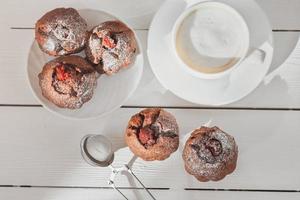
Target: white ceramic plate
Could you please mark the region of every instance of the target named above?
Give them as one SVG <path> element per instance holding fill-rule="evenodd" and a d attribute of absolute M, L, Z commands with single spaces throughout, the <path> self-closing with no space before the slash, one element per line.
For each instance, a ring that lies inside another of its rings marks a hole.
<path fill-rule="evenodd" d="M 248 55 L 246 59 L 242 62 L 240 67 L 231 72 L 230 76 L 218 79 L 211 80 L 194 77 L 181 68 L 179 63 L 176 61 L 175 52 L 171 47 L 171 32 L 174 24 L 179 15 L 186 9 L 187 5 L 186 1 L 182 0 L 167 0 L 161 7 L 155 16 L 150 27 L 148 38 L 148 48 L 147 50 L 150 64 L 154 73 L 162 85 L 176 95 L 188 101 L 199 104 L 206 105 L 216 106 L 228 104 L 240 100 L 254 90 L 258 86 L 265 76 L 271 64 L 273 55 L 273 39 L 271 26 L 265 14 L 255 1 L 251 0 L 235 1 L 237 0 L 220 0 L 220 2 L 226 3 L 237 10 L 245 19 L 250 31 L 250 48 L 257 49 L 261 49 L 261 51 L 254 51 Z M 193 3 L 201 2 L 204 0 L 194 0 Z"/>
<path fill-rule="evenodd" d="M 141 44 L 136 35 L 138 46 L 137 54 L 134 63 L 127 69 L 123 69 L 113 76 L 101 75 L 97 82 L 97 86 L 94 92 L 92 99 L 84 104 L 80 109 L 73 110 L 60 108 L 55 105 L 43 97 L 39 84 L 38 74 L 40 73 L 45 63 L 54 58 L 47 55 L 40 50 L 37 43 L 34 41 L 31 47 L 28 58 L 27 73 L 28 79 L 33 92 L 42 105 L 47 109 L 52 112 L 64 117 L 76 119 L 85 119 L 99 117 L 107 114 L 118 108 L 130 97 L 137 87 L 142 75 L 143 67 L 143 57 Z M 89 29 L 105 21 L 112 20 L 116 20 L 117 18 L 102 11 L 90 10 L 79 10 L 80 15 L 88 22 Z"/>

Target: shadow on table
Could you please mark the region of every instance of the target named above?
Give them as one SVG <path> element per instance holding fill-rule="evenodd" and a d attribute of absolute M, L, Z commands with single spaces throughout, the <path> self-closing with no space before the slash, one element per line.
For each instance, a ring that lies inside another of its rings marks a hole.
<path fill-rule="evenodd" d="M 289 95 L 289 84 L 285 79 L 289 78 L 289 82 L 291 82 L 290 78 L 291 77 L 286 77 L 294 71 L 300 71 L 292 68 L 298 67 L 289 65 L 289 61 L 293 56 L 293 51 L 297 45 L 299 45 L 300 43 L 298 42 L 300 33 L 296 32 L 289 32 L 285 33 L 279 32 L 274 32 L 274 54 L 272 63 L 268 73 L 259 87 L 248 96 L 240 101 L 231 105 L 237 106 L 241 105 L 243 106 L 249 104 L 252 106 L 263 107 L 267 107 L 270 105 L 270 101 L 272 101 L 272 106 L 279 107 L 287 108 L 293 106 L 293 99 Z M 259 105 L 253 105 L 252 101 L 253 102 L 259 102 Z M 277 94 L 280 93 L 280 96 Z M 275 92 L 278 91 L 278 93 Z"/>
<path fill-rule="evenodd" d="M 274 50 L 273 61 L 270 68 L 269 72 L 269 76 L 271 74 L 277 73 L 276 72 L 282 65 L 284 68 L 284 62 L 288 60 L 292 54 L 294 49 L 298 45 L 300 45 L 300 43 L 298 43 L 300 34 L 299 32 L 273 32 L 274 36 Z"/>

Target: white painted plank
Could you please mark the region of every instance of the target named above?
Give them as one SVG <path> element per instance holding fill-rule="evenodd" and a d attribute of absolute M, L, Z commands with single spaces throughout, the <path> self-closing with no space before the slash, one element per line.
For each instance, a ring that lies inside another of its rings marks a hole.
<path fill-rule="evenodd" d="M 152 18 L 156 11 L 164 0 L 149 0 L 145 1 L 135 0 L 121 0 L 123 1 L 115 0 L 87 0 L 83 1 L 75 0 L 67 0 L 63 1 L 57 0 L 45 1 L 31 0 L 26 2 L 26 4 L 20 0 L 13 0 L 11 1 L 1 1 L 0 16 L 0 20 L 1 26 L 5 25 L 7 27 L 34 27 L 35 22 L 44 14 L 48 11 L 58 7 L 73 7 L 77 9 L 85 9 L 102 10 L 112 14 L 118 17 L 128 23 L 133 27 L 139 29 L 143 29 L 148 28 Z"/>
<path fill-rule="evenodd" d="M 123 198 L 115 192 L 111 190 L 87 189 L 64 189 L 37 188 L 0 188 L 0 199 L 19 200 L 84 200 L 82 199 L 89 200 L 123 200 Z M 168 200 L 172 199 L 176 200 L 180 199 L 199 200 L 212 200 L 210 199 L 219 200 L 241 200 L 239 199 L 248 200 L 261 200 L 265 199 L 270 200 L 298 200 L 300 195 L 299 193 L 285 193 L 271 192 L 273 193 L 265 192 L 231 192 L 227 191 L 223 192 L 219 191 L 196 191 L 174 190 L 168 190 L 164 191 L 160 190 L 154 190 L 152 192 L 158 200 Z M 138 196 L 144 194 L 138 190 L 134 195 L 133 191 L 121 190 L 132 200 L 145 200 L 150 199 L 146 196 Z"/>
<path fill-rule="evenodd" d="M 274 29 L 276 29 L 281 30 L 279 29 L 288 30 L 299 30 L 300 28 L 299 14 L 300 6 L 300 1 L 298 0 L 256 0 L 258 3 L 264 10 L 268 16 Z"/>
<path fill-rule="evenodd" d="M 79 9 L 97 9 L 109 12 L 121 18 L 130 24 L 135 28 L 143 29 L 148 28 L 152 18 L 158 8 L 162 4 L 163 0 L 148 0 L 144 1 L 136 0 L 121 0 L 123 1 L 115 0 L 84 0 L 86 1 L 72 0 L 61 1 L 57 0 L 47 1 L 28 0 L 25 5 L 22 0 L 13 0 L 9 1 L 1 1 L 0 23 L 9 27 L 33 27 L 36 20 L 46 12 L 57 7 L 73 7 Z M 300 5 L 299 0 L 256 0 L 266 12 L 269 17 L 274 29 L 300 29 L 299 15 Z M 34 10 L 33 8 L 39 8 Z"/>
<path fill-rule="evenodd" d="M 271 75 L 266 79 L 269 80 L 274 77 L 269 83 L 262 84 L 257 90 L 241 101 L 227 106 L 234 107 L 279 107 L 300 108 L 300 68 L 298 67 L 300 64 L 300 44 L 289 60 L 285 64 L 281 65 L 288 56 L 298 39 L 298 33 L 286 32 L 275 32 L 275 38 L 276 50 L 273 64 L 270 71 Z M 32 93 L 27 82 L 26 74 L 27 60 L 27 53 L 33 40 L 33 30 L 9 30 L 9 36 L 15 40 L 5 40 L 0 47 L 0 66 L 2 66 L 0 76 L 0 90 L 5 92 L 0 92 L 0 104 L 39 104 Z M 177 97 L 170 92 L 165 90 L 156 79 L 149 65 L 146 54 L 143 78 L 137 90 L 131 98 L 124 104 L 131 106 L 196 106 Z M 146 53 L 147 31 L 136 31 L 139 37 Z"/>
<path fill-rule="evenodd" d="M 239 147 L 239 156 L 237 169 L 233 174 L 222 181 L 215 183 L 199 183 L 184 171 L 180 150 L 163 162 L 145 162 L 139 159 L 134 164 L 133 169 L 148 187 L 160 187 L 176 189 L 185 188 L 259 189 L 294 190 L 300 189 L 300 159 L 298 153 L 300 139 L 299 135 L 300 129 L 299 123 L 300 119 L 300 111 L 257 111 L 229 110 L 181 110 L 173 109 L 169 110 L 177 117 L 182 137 L 195 128 L 211 120 L 213 125 L 217 125 L 235 137 Z M 84 135 L 93 133 L 104 134 L 110 137 L 116 149 L 124 146 L 123 133 L 130 116 L 138 111 L 137 109 L 121 109 L 113 114 L 110 118 L 87 121 L 81 121 L 63 120 L 38 107 L 34 108 L 28 107 L 0 107 L 0 157 L 1 163 L 0 178 L 0 185 L 88 186 L 99 187 L 106 187 L 110 170 L 91 167 L 81 159 L 79 142 Z M 127 148 L 119 150 L 116 154 L 116 166 L 131 160 L 131 152 Z M 121 176 L 116 185 L 130 187 L 138 187 L 132 181 L 125 176 Z"/>

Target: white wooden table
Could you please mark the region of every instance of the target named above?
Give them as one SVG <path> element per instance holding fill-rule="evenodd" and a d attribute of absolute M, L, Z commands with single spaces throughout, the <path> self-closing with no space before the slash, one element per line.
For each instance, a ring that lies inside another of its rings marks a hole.
<path fill-rule="evenodd" d="M 275 57 L 270 72 L 258 89 L 242 100 L 233 104 L 219 108 L 205 107 L 189 103 L 164 90 L 155 78 L 147 60 L 141 85 L 127 103 L 109 117 L 86 121 L 75 121 L 62 119 L 48 112 L 41 107 L 30 91 L 26 78 L 27 54 L 34 37 L 33 28 L 35 21 L 47 11 L 56 7 L 69 6 L 80 9 L 85 8 L 106 10 L 123 19 L 135 29 L 146 50 L 148 27 L 155 12 L 163 1 L 159 0 L 64 0 L 39 1 L 35 0 L 2 0 L 0 10 L 0 170 L 0 200 L 95 200 L 122 199 L 119 194 L 107 187 L 107 179 L 110 172 L 107 168 L 101 169 L 90 167 L 81 159 L 79 141 L 86 134 L 93 133 L 104 134 L 110 137 L 116 149 L 124 147 L 123 132 L 129 117 L 143 107 L 154 106 L 165 107 L 177 117 L 182 135 L 210 120 L 236 137 L 240 150 L 237 170 L 221 182 L 200 183 L 184 172 L 180 149 L 164 162 L 145 162 L 139 159 L 135 163 L 133 169 L 158 199 L 232 199 L 236 200 L 269 199 L 278 199 L 293 200 L 300 199 L 300 41 L 297 47 L 300 30 L 300 0 L 258 0 L 269 17 L 273 27 L 276 47 Z M 117 184 L 124 187 L 123 191 L 133 199 L 145 199 L 140 195 L 144 194 L 132 180 L 123 175 Z M 117 151 L 116 160 L 121 163 L 129 160 L 131 155 L 127 148 Z"/>

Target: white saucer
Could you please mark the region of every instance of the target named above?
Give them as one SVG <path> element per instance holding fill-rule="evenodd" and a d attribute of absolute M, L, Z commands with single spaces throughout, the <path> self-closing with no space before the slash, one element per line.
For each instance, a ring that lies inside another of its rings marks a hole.
<path fill-rule="evenodd" d="M 202 79 L 192 76 L 180 67 L 176 59 L 174 51 L 171 47 L 171 33 L 173 25 L 178 17 L 187 6 L 185 0 L 167 0 L 161 7 L 155 16 L 150 27 L 148 38 L 148 55 L 150 64 L 154 73 L 161 84 L 167 89 L 179 97 L 191 102 L 199 104 L 216 106 L 228 104 L 239 100 L 246 96 L 258 86 L 265 76 L 268 71 L 272 61 L 273 55 L 273 38 L 271 26 L 264 12 L 257 4 L 254 0 L 245 0 L 241 1 L 231 0 L 220 0 L 220 2 L 226 3 L 236 9 L 245 19 L 250 31 L 250 48 L 259 49 L 263 51 L 254 51 L 242 62 L 240 67 L 231 72 L 229 76 L 214 80 L 206 79 Z M 205 0 L 195 0 L 194 3 L 201 2 Z"/>
<path fill-rule="evenodd" d="M 58 107 L 46 99 L 42 94 L 39 84 L 38 74 L 40 73 L 45 63 L 55 58 L 49 56 L 41 51 L 36 41 L 33 42 L 28 56 L 27 75 L 30 86 L 33 92 L 42 105 L 48 110 L 65 118 L 80 119 L 87 119 L 104 116 L 118 108 L 130 97 L 137 87 L 141 78 L 143 69 L 143 56 L 141 44 L 136 35 L 136 39 L 138 44 L 138 51 L 134 62 L 126 69 L 122 69 L 116 74 L 111 76 L 103 75 L 100 76 L 97 81 L 97 86 L 94 92 L 92 99 L 84 104 L 80 109 L 71 110 L 69 109 L 63 109 Z M 84 9 L 86 10 L 79 10 L 80 15 L 87 21 L 89 29 L 105 21 L 112 20 L 116 20 L 117 18 L 103 11 Z M 84 57 L 83 52 L 79 53 Z"/>

